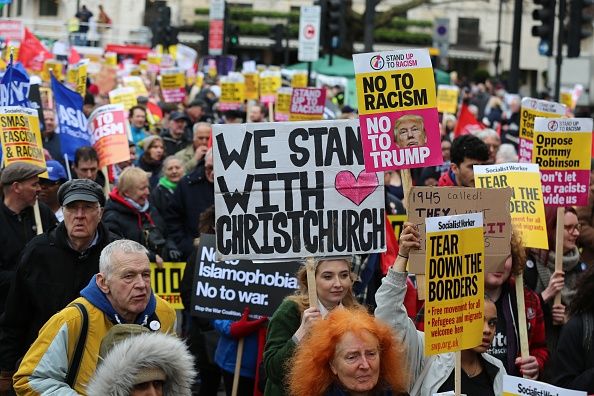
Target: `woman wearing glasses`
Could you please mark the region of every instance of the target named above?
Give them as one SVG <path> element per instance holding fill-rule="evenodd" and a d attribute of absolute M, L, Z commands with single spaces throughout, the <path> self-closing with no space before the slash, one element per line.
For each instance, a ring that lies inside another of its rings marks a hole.
<path fill-rule="evenodd" d="M 557 219 L 556 215 L 557 207 L 545 207 L 546 224 L 548 236 L 549 250 L 533 250 L 529 254 L 525 270 L 525 279 L 526 285 L 538 293 L 540 297 L 545 317 L 545 328 L 548 351 L 555 351 L 562 326 L 568 321 L 567 309 L 577 291 L 576 285 L 579 278 L 588 267 L 581 259 L 577 244 L 577 240 L 580 234 L 580 227 L 575 209 L 571 207 L 564 207 L 564 218 L 562 271 L 555 271 L 555 255 Z M 551 376 L 548 365 L 545 365 L 544 376 L 540 379 L 545 381 L 550 380 Z M 554 301 L 556 293 L 561 293 L 561 303 L 555 305 Z"/>

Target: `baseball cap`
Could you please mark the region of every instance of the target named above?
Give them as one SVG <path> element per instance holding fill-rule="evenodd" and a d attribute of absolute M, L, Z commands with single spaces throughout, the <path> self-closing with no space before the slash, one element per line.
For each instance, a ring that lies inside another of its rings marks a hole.
<path fill-rule="evenodd" d="M 33 177 L 45 172 L 47 170 L 44 168 L 30 163 L 24 162 L 13 162 L 4 168 L 0 177 L 0 183 L 3 185 L 9 185 L 15 182 L 22 181 Z"/>
<path fill-rule="evenodd" d="M 182 120 L 188 121 L 188 119 L 186 115 L 182 112 L 176 111 L 171 113 L 169 118 L 174 121 L 184 119 Z"/>
<path fill-rule="evenodd" d="M 61 206 L 65 206 L 74 201 L 99 202 L 102 207 L 105 205 L 105 197 L 101 186 L 92 180 L 84 179 L 74 179 L 63 184 L 58 191 L 58 200 Z"/>
<path fill-rule="evenodd" d="M 46 179 L 56 182 L 57 181 L 66 181 L 68 178 L 66 172 L 64 168 L 58 161 L 52 160 L 47 160 L 46 163 L 48 176 Z"/>

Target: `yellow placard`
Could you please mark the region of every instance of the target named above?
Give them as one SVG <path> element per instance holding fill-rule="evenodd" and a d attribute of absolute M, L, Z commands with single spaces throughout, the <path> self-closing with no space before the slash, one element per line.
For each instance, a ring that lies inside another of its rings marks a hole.
<path fill-rule="evenodd" d="M 303 88 L 308 86 L 308 82 L 307 73 L 295 73 L 292 75 L 291 82 L 291 87 L 296 88 Z"/>
<path fill-rule="evenodd" d="M 148 92 L 146 87 L 141 77 L 139 76 L 127 76 L 122 79 L 124 86 L 133 88 L 136 96 L 148 96 Z"/>
<path fill-rule="evenodd" d="M 48 82 L 50 81 L 50 70 L 52 71 L 56 79 L 60 81 L 64 81 L 63 68 L 63 64 L 56 60 L 49 59 L 44 62 L 42 71 L 41 76 L 43 81 Z"/>
<path fill-rule="evenodd" d="M 569 108 L 573 109 L 573 103 L 572 90 L 570 89 L 565 88 L 561 88 L 560 97 L 560 103 L 567 106 Z"/>
<path fill-rule="evenodd" d="M 439 85 L 437 93 L 437 107 L 439 112 L 443 113 L 456 114 L 458 102 L 459 90 L 458 86 Z"/>
<path fill-rule="evenodd" d="M 254 72 L 246 72 L 243 73 L 245 84 L 245 98 L 248 100 L 259 100 L 259 77 L 258 73 Z"/>
<path fill-rule="evenodd" d="M 221 82 L 221 90 L 220 105 L 225 109 L 235 108 L 239 108 L 243 103 L 245 96 L 245 84 L 242 82 Z"/>
<path fill-rule="evenodd" d="M 425 355 L 431 355 L 468 349 L 480 345 L 483 337 L 484 297 L 484 253 L 482 212 L 464 215 L 427 218 L 425 222 L 427 231 L 426 243 L 425 283 L 426 291 L 425 318 Z"/>
<path fill-rule="evenodd" d="M 523 98 L 521 102 L 520 125 L 520 129 L 519 134 L 520 138 L 520 142 L 518 150 L 519 162 L 523 162 L 528 163 L 532 162 L 534 121 L 536 117 L 541 117 L 550 118 L 559 117 L 565 114 L 565 106 L 554 102 L 550 102 L 531 98 Z"/>
<path fill-rule="evenodd" d="M 589 169 L 590 165 L 590 151 L 592 136 L 590 133 L 581 133 L 561 132 L 553 133 L 534 130 L 534 148 L 533 163 L 538 163 L 541 170 L 559 170 L 557 169 L 572 170 Z M 585 147 L 589 149 L 580 149 Z"/>
<path fill-rule="evenodd" d="M 186 265 L 186 262 L 165 262 L 162 269 L 158 269 L 155 263 L 151 263 L 151 286 L 154 293 L 167 301 L 177 310 L 183 310 L 184 308 L 181 298 L 180 290 L 181 288 L 181 283 Z"/>
<path fill-rule="evenodd" d="M 388 219 L 396 237 L 396 240 L 398 240 L 400 236 L 404 222 L 408 221 L 407 220 L 407 215 L 405 214 L 401 214 L 403 215 L 387 215 Z"/>
<path fill-rule="evenodd" d="M 168 53 L 174 61 L 175 60 L 177 59 L 177 48 L 178 50 L 177 44 L 173 44 L 175 45 L 170 45 L 168 48 Z"/>
<path fill-rule="evenodd" d="M 542 192 L 541 177 L 538 166 L 533 164 L 503 164 L 499 165 L 474 166 L 475 188 L 499 188 L 512 187 L 512 196 L 510 202 L 510 211 L 512 223 L 516 231 L 520 234 L 523 246 L 545 250 L 549 249 L 544 211 L 544 204 Z"/>
<path fill-rule="evenodd" d="M 67 72 L 67 76 L 66 80 L 69 86 L 83 97 L 85 96 L 86 92 L 87 68 L 87 61 L 82 61 L 75 65 L 70 65 Z"/>
<path fill-rule="evenodd" d="M 137 98 L 134 89 L 130 87 L 123 87 L 110 91 L 109 94 L 110 104 L 122 104 L 126 111 L 137 104 Z"/>
<path fill-rule="evenodd" d="M 0 142 L 2 146 L 2 153 L 4 165 L 6 166 L 14 162 L 25 162 L 46 168 L 45 158 L 42 143 L 37 110 L 18 106 L 0 107 Z M 47 177 L 47 173 L 44 173 L 40 176 Z"/>
<path fill-rule="evenodd" d="M 275 118 L 275 121 L 286 121 L 290 119 L 290 109 L 292 93 L 292 88 L 281 88 L 277 93 L 275 105 L 276 109 L 274 114 Z"/>
<path fill-rule="evenodd" d="M 202 88 L 204 80 L 204 75 L 202 72 L 198 72 L 196 75 L 195 81 L 194 84 L 196 87 Z"/>
<path fill-rule="evenodd" d="M 117 66 L 117 54 L 113 52 L 107 52 L 104 54 L 105 60 L 105 64 L 109 66 Z"/>
<path fill-rule="evenodd" d="M 388 111 L 415 110 L 435 108 L 437 105 L 433 70 L 430 66 L 425 68 L 410 69 L 403 72 L 394 70 L 378 73 L 360 73 L 356 75 L 356 83 L 358 95 L 359 107 L 362 114 L 376 114 Z"/>
<path fill-rule="evenodd" d="M 161 88 L 166 90 L 171 89 L 183 88 L 185 85 L 185 79 L 184 74 L 180 69 L 178 72 L 172 73 L 168 73 L 166 74 L 162 72 L 161 75 Z"/>

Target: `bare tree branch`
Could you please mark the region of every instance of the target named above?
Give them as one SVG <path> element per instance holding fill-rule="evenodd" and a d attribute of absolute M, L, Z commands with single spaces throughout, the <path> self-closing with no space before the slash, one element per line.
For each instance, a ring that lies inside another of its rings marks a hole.
<path fill-rule="evenodd" d="M 431 0 L 410 0 L 406 2 L 394 6 L 378 15 L 376 19 L 375 28 L 382 27 L 387 25 L 391 22 L 393 18 L 397 16 L 407 12 L 409 10 L 422 5 L 431 3 Z"/>

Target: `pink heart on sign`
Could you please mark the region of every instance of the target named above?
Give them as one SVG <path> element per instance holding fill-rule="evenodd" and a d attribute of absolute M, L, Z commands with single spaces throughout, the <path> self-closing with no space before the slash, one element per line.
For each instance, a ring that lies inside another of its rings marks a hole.
<path fill-rule="evenodd" d="M 373 193 L 378 186 L 379 182 L 376 173 L 367 173 L 363 169 L 356 178 L 351 171 L 345 171 L 338 172 L 335 179 L 335 187 L 338 192 L 339 193 L 350 200 L 358 206 L 370 195 Z"/>

